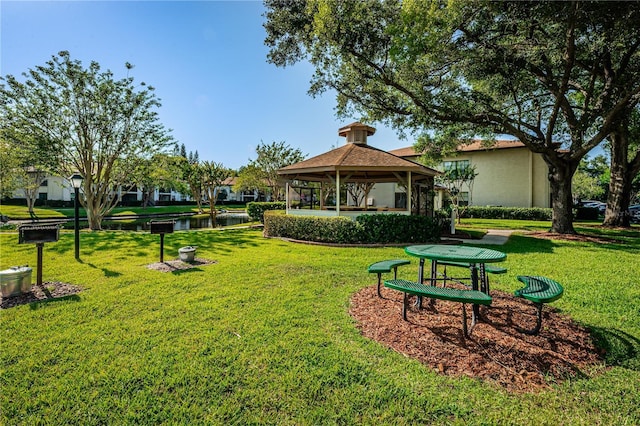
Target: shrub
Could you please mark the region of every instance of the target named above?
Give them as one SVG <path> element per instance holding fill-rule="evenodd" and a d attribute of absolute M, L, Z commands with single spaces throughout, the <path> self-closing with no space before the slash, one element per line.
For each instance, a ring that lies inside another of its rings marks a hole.
<path fill-rule="evenodd" d="M 298 216 L 286 215 L 284 211 L 267 211 L 264 215 L 264 232 L 265 236 L 274 237 L 282 237 L 308 241 L 342 243 L 352 243 L 357 241 L 360 230 L 358 224 L 352 220 L 346 217 L 332 217 L 328 218 L 315 216 Z"/>
<path fill-rule="evenodd" d="M 579 207 L 575 209 L 575 219 L 580 220 L 599 220 L 599 209 L 596 207 Z"/>
<path fill-rule="evenodd" d="M 526 220 L 530 220 L 547 221 L 552 219 L 552 208 L 539 208 L 503 207 L 490 207 L 470 206 L 462 214 L 463 218 L 503 219 Z"/>
<path fill-rule="evenodd" d="M 281 212 L 264 212 L 264 235 L 270 237 L 281 237 L 307 241 L 346 244 L 364 243 L 369 244 L 435 242 L 439 241 L 441 225 L 439 221 L 422 216 L 410 216 L 394 214 L 384 215 L 359 215 L 355 221 L 347 217 L 292 216 Z"/>
<path fill-rule="evenodd" d="M 364 234 L 363 240 L 368 243 L 400 243 L 438 241 L 441 231 L 439 220 L 423 216 L 411 216 L 396 214 L 375 214 L 373 215 L 361 215 L 356 218 L 356 222 L 362 225 Z"/>
<path fill-rule="evenodd" d="M 270 210 L 286 210 L 286 202 L 250 202 L 246 204 L 247 208 L 247 213 L 252 221 L 259 221 L 264 223 L 264 212 Z"/>

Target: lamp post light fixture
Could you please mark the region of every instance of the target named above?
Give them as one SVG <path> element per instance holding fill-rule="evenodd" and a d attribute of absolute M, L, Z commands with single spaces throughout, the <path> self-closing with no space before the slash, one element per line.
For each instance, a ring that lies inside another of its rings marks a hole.
<path fill-rule="evenodd" d="M 74 212 L 75 220 L 74 224 L 75 236 L 75 259 L 78 260 L 80 259 L 79 252 L 80 241 L 79 234 L 80 230 L 79 223 L 79 190 L 83 182 L 83 178 L 80 174 L 76 173 L 68 178 L 74 189 L 75 196 L 74 199 Z"/>

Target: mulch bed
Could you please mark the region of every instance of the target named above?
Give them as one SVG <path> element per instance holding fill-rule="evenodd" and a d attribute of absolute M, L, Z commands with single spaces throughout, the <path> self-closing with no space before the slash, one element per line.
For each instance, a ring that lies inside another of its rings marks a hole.
<path fill-rule="evenodd" d="M 172 272 L 186 270 L 198 267 L 199 266 L 207 265 L 217 263 L 216 261 L 200 258 L 194 258 L 194 261 L 190 263 L 187 263 L 180 260 L 175 260 L 164 262 L 158 262 L 147 265 L 148 269 L 154 270 L 162 272 Z"/>
<path fill-rule="evenodd" d="M 464 339 L 462 329 L 462 304 L 437 300 L 432 306 L 426 298 L 420 311 L 412 305 L 408 313 L 408 322 L 401 319 L 403 293 L 382 287 L 382 299 L 377 297 L 375 285 L 363 289 L 352 296 L 350 311 L 363 335 L 409 357 L 416 359 L 441 374 L 449 376 L 468 376 L 494 383 L 512 392 L 535 392 L 546 388 L 553 383 L 559 383 L 569 378 L 584 377 L 587 367 L 601 363 L 601 355 L 596 348 L 588 331 L 546 304 L 543 311 L 543 328 L 537 336 L 529 336 L 518 331 L 518 327 L 532 329 L 535 325 L 535 307 L 529 302 L 500 291 L 492 290 L 493 304 L 489 307 L 481 307 L 482 321 L 477 324 L 469 338 Z M 467 311 L 470 325 L 471 312 L 469 304 Z"/>
<path fill-rule="evenodd" d="M 0 309 L 6 309 L 17 306 L 31 303 L 52 300 L 70 296 L 78 293 L 82 291 L 82 287 L 56 281 L 51 281 L 47 282 L 43 282 L 42 285 L 33 284 L 30 292 L 14 296 L 1 299 L 0 305 Z"/>

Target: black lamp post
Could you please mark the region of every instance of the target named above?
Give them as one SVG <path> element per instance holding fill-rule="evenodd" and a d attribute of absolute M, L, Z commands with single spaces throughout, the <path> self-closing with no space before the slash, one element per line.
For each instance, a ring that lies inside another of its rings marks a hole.
<path fill-rule="evenodd" d="M 79 223 L 79 190 L 82 184 L 83 178 L 82 176 L 76 173 L 77 174 L 72 175 L 69 179 L 74 189 L 75 195 L 74 203 L 75 217 L 75 227 L 74 225 L 75 233 L 75 259 L 78 260 L 80 259 L 79 253 L 80 241 L 79 234 L 80 230 Z"/>

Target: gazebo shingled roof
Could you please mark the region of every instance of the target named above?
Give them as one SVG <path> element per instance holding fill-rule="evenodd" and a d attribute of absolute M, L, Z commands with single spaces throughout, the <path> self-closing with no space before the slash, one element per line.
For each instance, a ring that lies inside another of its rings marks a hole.
<path fill-rule="evenodd" d="M 349 137 L 349 132 L 361 130 L 365 140 L 350 142 L 341 147 L 278 170 L 278 174 L 289 179 L 295 179 L 319 181 L 329 180 L 328 176 L 332 175 L 339 171 L 341 175 L 349 175 L 348 181 L 362 181 L 393 182 L 398 181 L 397 172 L 411 172 L 415 180 L 420 180 L 437 175 L 437 171 L 412 161 L 400 157 L 366 144 L 366 135 L 372 135 L 376 130 L 371 127 L 357 122 L 341 128 L 338 134 Z"/>

